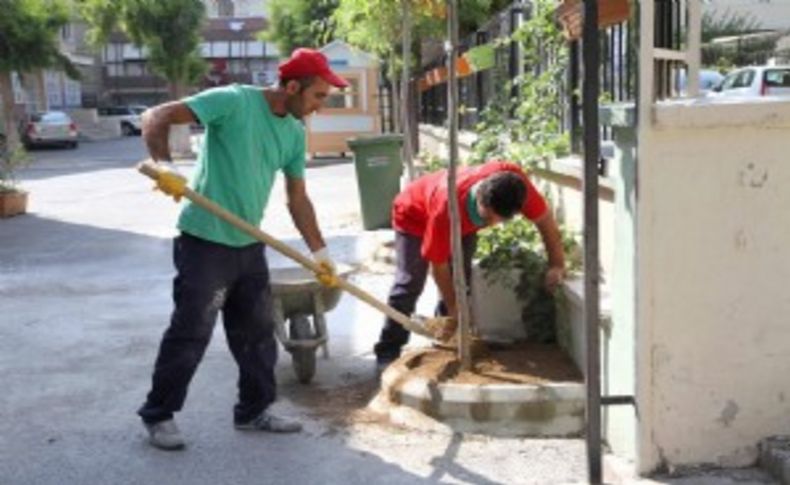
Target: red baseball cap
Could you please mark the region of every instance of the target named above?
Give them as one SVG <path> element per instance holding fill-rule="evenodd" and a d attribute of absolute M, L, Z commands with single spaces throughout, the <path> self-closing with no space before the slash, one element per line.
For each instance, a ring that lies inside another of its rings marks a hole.
<path fill-rule="evenodd" d="M 332 71 L 329 66 L 329 63 L 325 55 L 316 50 L 307 48 L 298 48 L 292 53 L 290 58 L 280 64 L 278 70 L 280 79 L 295 79 L 313 76 L 318 76 L 334 86 L 340 88 L 348 87 L 349 83 L 343 78 Z"/>

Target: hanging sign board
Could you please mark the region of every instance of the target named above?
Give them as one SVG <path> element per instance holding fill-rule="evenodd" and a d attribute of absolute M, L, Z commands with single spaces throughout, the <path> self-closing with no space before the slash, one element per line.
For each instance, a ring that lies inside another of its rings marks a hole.
<path fill-rule="evenodd" d="M 496 58 L 494 45 L 491 43 L 473 47 L 465 53 L 457 58 L 456 67 L 456 73 L 459 79 L 484 70 L 489 69 L 495 66 Z M 426 90 L 433 86 L 445 83 L 448 79 L 448 72 L 447 67 L 443 66 L 434 69 L 426 73 L 419 81 L 419 88 L 421 92 Z"/>
<path fill-rule="evenodd" d="M 583 29 L 584 5 L 584 0 L 564 0 L 562 4 L 555 10 L 555 16 L 562 25 L 564 34 L 567 40 L 571 41 L 581 38 Z M 598 26 L 602 29 L 627 21 L 630 17 L 630 7 L 629 0 L 598 0 Z"/>

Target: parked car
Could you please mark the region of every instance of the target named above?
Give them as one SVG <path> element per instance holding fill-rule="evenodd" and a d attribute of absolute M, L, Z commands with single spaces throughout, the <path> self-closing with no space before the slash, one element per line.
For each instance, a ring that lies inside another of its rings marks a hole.
<path fill-rule="evenodd" d="M 115 119 L 120 123 L 121 133 L 125 136 L 129 136 L 136 135 L 141 133 L 141 115 L 147 108 L 146 106 L 136 105 L 130 106 L 118 106 L 99 108 L 98 115 L 103 118 Z"/>
<path fill-rule="evenodd" d="M 790 65 L 783 66 L 752 66 L 738 69 L 728 74 L 718 86 L 713 89 L 712 96 L 729 97 L 790 96 Z"/>
<path fill-rule="evenodd" d="M 71 148 L 76 148 L 78 145 L 78 139 L 79 133 L 76 125 L 66 112 L 56 111 L 47 111 L 28 115 L 21 125 L 21 138 L 22 142 L 26 148 L 44 145 L 64 145 Z"/>
<path fill-rule="evenodd" d="M 717 71 L 713 70 L 706 70 L 704 69 L 699 71 L 699 93 L 702 95 L 706 95 L 722 82 L 724 76 Z M 682 95 L 686 94 L 687 77 L 685 70 L 680 70 L 677 75 L 677 79 L 679 90 Z"/>

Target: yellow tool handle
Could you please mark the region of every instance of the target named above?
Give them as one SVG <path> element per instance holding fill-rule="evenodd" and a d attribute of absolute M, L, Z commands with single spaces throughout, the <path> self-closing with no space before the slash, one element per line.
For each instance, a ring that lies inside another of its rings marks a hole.
<path fill-rule="evenodd" d="M 199 206 L 254 238 L 264 243 L 287 257 L 292 259 L 309 270 L 318 273 L 322 271 L 321 266 L 291 247 L 218 205 L 200 194 L 186 187 L 183 196 Z M 375 308 L 394 320 L 408 330 L 430 338 L 435 337 L 423 327 L 413 322 L 409 317 L 379 300 L 361 288 L 341 278 L 337 278 L 338 286 L 342 289 Z M 161 173 L 155 161 L 144 161 L 138 165 L 138 171 L 156 181 Z"/>

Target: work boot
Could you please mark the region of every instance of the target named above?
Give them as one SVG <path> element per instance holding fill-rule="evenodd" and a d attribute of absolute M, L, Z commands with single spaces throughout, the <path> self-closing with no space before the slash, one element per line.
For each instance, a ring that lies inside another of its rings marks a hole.
<path fill-rule="evenodd" d="M 149 443 L 153 446 L 160 449 L 169 451 L 174 450 L 179 450 L 185 448 L 185 443 L 179 430 L 174 420 L 171 419 L 154 423 L 143 423 L 149 434 Z"/>
<path fill-rule="evenodd" d="M 234 427 L 239 430 L 250 431 L 261 431 L 277 433 L 294 433 L 302 431 L 302 425 L 297 421 L 290 419 L 276 416 L 265 409 L 261 414 L 249 421 L 245 422 L 234 422 Z"/>

